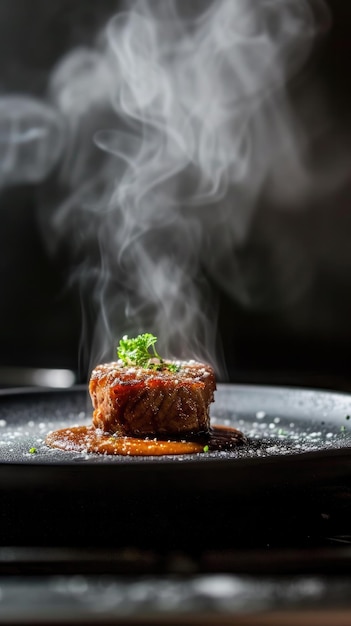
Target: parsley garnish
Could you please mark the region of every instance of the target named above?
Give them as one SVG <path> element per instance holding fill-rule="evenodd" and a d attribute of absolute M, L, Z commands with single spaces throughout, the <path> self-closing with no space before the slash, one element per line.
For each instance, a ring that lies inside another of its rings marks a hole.
<path fill-rule="evenodd" d="M 207 445 L 206 444 L 203 448 L 203 452 L 208 452 L 209 450 L 209 446 Z"/>
<path fill-rule="evenodd" d="M 30 455 L 31 454 L 35 454 L 37 453 L 37 449 L 35 447 L 31 447 L 29 450 Z"/>
<path fill-rule="evenodd" d="M 168 363 L 165 365 L 167 369 L 171 372 L 175 373 L 179 371 L 180 367 L 180 366 L 174 363 Z"/>
<path fill-rule="evenodd" d="M 118 358 L 122 361 L 124 365 L 131 366 L 137 366 L 149 369 L 158 370 L 167 369 L 172 372 L 176 372 L 179 370 L 179 366 L 174 363 L 166 363 L 156 351 L 155 344 L 158 338 L 150 333 L 144 333 L 134 338 L 130 338 L 126 335 L 121 339 L 117 348 L 117 352 Z"/>

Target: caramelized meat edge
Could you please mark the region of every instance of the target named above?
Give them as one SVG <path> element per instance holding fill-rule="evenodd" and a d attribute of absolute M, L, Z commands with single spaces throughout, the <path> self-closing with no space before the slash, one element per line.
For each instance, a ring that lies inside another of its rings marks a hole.
<path fill-rule="evenodd" d="M 89 388 L 94 410 L 93 421 L 94 425 L 105 432 L 114 433 L 123 436 L 147 437 L 168 436 L 182 437 L 208 432 L 210 427 L 209 407 L 214 398 L 216 386 L 214 370 L 208 365 L 192 361 L 176 362 L 180 369 L 176 372 L 172 372 L 165 368 L 157 371 L 138 367 L 127 367 L 118 362 L 98 365 L 92 372 Z"/>

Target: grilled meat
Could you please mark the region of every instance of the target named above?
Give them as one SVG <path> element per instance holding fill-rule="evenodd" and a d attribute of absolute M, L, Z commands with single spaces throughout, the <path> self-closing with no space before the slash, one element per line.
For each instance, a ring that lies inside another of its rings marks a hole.
<path fill-rule="evenodd" d="M 216 385 L 214 371 L 210 366 L 193 361 L 177 362 L 178 372 L 168 370 L 166 365 L 174 365 L 174 362 L 165 361 L 161 369 L 157 370 L 134 366 L 125 366 L 120 361 L 98 365 L 92 372 L 89 389 L 94 409 L 93 424 L 104 431 L 122 436 L 147 437 L 163 437 L 172 436 L 179 437 L 208 432 L 210 426 L 209 405 L 213 401 Z"/>

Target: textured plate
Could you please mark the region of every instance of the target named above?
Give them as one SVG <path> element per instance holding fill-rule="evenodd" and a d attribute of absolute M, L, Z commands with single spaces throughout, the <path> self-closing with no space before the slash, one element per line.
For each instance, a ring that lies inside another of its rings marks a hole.
<path fill-rule="evenodd" d="M 85 388 L 60 391 L 1 392 L 0 399 L 0 529 L 2 544 L 65 545 L 163 546 L 167 550 L 183 547 L 230 546 L 245 544 L 292 543 L 296 537 L 347 532 L 351 521 L 351 419 L 351 397 L 345 394 L 293 389 L 228 385 L 219 385 L 212 411 L 213 421 L 238 427 L 248 436 L 247 445 L 232 452 L 207 453 L 177 457 L 109 457 L 64 452 L 48 449 L 44 443 L 46 433 L 52 429 L 91 421 L 91 406 Z M 37 451 L 33 455 L 29 451 L 33 446 Z"/>
<path fill-rule="evenodd" d="M 344 394 L 310 390 L 228 385 L 219 385 L 216 395 L 216 401 L 212 407 L 212 422 L 236 427 L 243 431 L 248 439 L 248 444 L 230 452 L 214 452 L 209 454 L 147 458 L 116 457 L 65 452 L 48 448 L 44 443 L 46 434 L 52 430 L 73 425 L 91 423 L 91 403 L 84 388 L 59 391 L 0 392 L 0 463 L 24 463 L 28 464 L 57 463 L 134 463 L 177 462 L 182 463 L 192 460 L 207 462 L 211 459 L 260 459 L 264 457 L 295 455 L 305 453 L 342 451 L 351 447 L 351 396 Z"/>

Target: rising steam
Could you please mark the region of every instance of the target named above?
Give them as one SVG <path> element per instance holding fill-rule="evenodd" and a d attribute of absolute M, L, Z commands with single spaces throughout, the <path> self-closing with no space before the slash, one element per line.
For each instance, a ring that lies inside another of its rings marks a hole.
<path fill-rule="evenodd" d="M 238 263 L 237 252 L 248 234 L 257 203 L 264 188 L 289 196 L 289 202 L 309 186 L 302 158 L 301 132 L 288 98 L 287 85 L 306 62 L 319 30 L 328 24 L 328 15 L 322 2 L 299 0 L 222 0 L 187 3 L 165 0 L 128 3 L 124 11 L 114 16 L 100 34 L 95 49 L 78 48 L 70 52 L 56 67 L 50 79 L 50 99 L 59 119 L 65 121 L 65 149 L 57 193 L 50 209 L 46 200 L 42 222 L 55 248 L 67 247 L 75 266 L 75 278 L 81 284 L 88 322 L 86 332 L 91 332 L 91 318 L 97 321 L 92 360 L 113 357 L 116 339 L 123 334 L 150 330 L 160 337 L 160 350 L 178 357 L 216 358 L 216 299 L 210 284 L 219 284 L 230 296 L 248 302 L 251 297 Z"/>
<path fill-rule="evenodd" d="M 57 163 L 63 149 L 64 141 L 64 121 L 56 111 L 46 104 L 28 96 L 13 96 L 5 95 L 0 97 L 0 188 L 10 185 L 29 183 L 35 183 L 43 181 Z"/>

